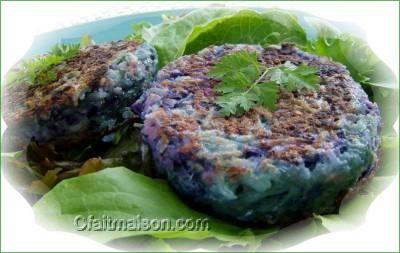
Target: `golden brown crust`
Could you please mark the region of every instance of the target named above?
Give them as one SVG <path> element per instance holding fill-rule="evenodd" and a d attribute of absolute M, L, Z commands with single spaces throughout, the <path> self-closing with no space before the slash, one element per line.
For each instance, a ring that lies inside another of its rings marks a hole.
<path fill-rule="evenodd" d="M 297 158 L 308 154 L 320 148 L 327 148 L 326 135 L 338 140 L 337 132 L 342 115 L 354 113 L 355 109 L 352 97 L 354 82 L 345 67 L 324 58 L 310 57 L 302 54 L 291 44 L 283 44 L 281 48 L 268 48 L 263 51 L 258 60 L 267 66 L 275 66 L 289 61 L 294 64 L 305 64 L 317 66 L 320 70 L 321 83 L 320 92 L 298 91 L 280 93 L 277 110 L 271 111 L 261 107 L 257 107 L 250 110 L 243 115 L 226 118 L 221 116 L 217 113 L 209 113 L 214 109 L 216 94 L 213 88 L 219 81 L 208 78 L 208 71 L 218 62 L 219 58 L 209 58 L 192 55 L 182 58 L 164 70 L 165 73 L 172 73 L 176 68 L 185 76 L 191 77 L 178 80 L 172 80 L 166 79 L 160 82 L 162 86 L 183 97 L 193 93 L 193 107 L 200 118 L 210 117 L 207 129 L 216 129 L 229 135 L 235 134 L 240 135 L 254 135 L 259 141 L 261 147 L 275 158 L 288 161 L 295 162 Z M 284 144 L 285 149 L 276 149 L 280 144 Z M 254 127 L 261 124 L 266 124 L 270 127 Z M 229 46 L 225 46 L 227 51 L 231 50 Z M 174 137 L 172 132 L 166 132 L 172 134 L 168 137 Z M 188 130 L 193 126 L 188 124 Z M 169 123 L 165 123 L 166 128 Z"/>

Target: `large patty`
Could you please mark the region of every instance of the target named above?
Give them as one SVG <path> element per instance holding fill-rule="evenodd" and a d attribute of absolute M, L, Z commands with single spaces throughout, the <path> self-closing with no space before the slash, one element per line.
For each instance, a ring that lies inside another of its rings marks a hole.
<path fill-rule="evenodd" d="M 141 95 L 143 91 L 155 77 L 157 61 L 156 51 L 152 46 L 134 41 L 119 41 L 100 45 L 94 45 L 80 50 L 76 56 L 56 66 L 57 80 L 51 83 L 42 85 L 29 85 L 25 83 L 13 84 L 6 88 L 4 94 L 4 110 L 3 115 L 7 125 L 15 130 L 20 134 L 29 138 L 33 137 L 37 141 L 43 143 L 51 143 L 64 145 L 68 143 L 79 143 L 85 140 L 96 138 L 112 131 L 124 124 L 135 116 L 128 106 Z"/>
<path fill-rule="evenodd" d="M 313 213 L 328 213 L 335 212 L 346 193 L 361 179 L 370 175 L 377 163 L 380 138 L 381 118 L 376 104 L 370 102 L 359 84 L 355 83 L 344 66 L 327 59 L 304 53 L 288 43 L 278 47 L 263 48 L 252 45 L 226 45 L 208 47 L 197 54 L 182 57 L 168 65 L 159 72 L 157 80 L 153 85 L 133 107 L 142 114 L 144 121 L 143 137 L 150 147 L 156 164 L 158 174 L 167 178 L 171 185 L 186 199 L 224 218 L 240 222 L 276 224 L 286 224 L 299 218 L 309 216 Z M 209 78 L 206 73 L 224 56 L 238 50 L 258 51 L 258 61 L 267 66 L 276 66 L 288 61 L 296 65 L 303 64 L 316 66 L 320 69 L 321 87 L 319 92 L 296 91 L 291 93 L 281 92 L 276 112 L 259 107 L 252 109 L 240 117 L 221 118 L 215 103 L 216 95 L 213 88 L 218 82 Z"/>

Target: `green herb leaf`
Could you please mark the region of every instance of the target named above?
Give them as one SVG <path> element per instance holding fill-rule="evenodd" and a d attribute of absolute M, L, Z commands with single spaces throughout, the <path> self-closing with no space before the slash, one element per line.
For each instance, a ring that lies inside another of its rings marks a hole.
<path fill-rule="evenodd" d="M 240 115 L 249 110 L 256 105 L 255 101 L 254 101 L 253 97 L 243 93 L 235 93 L 234 92 L 218 97 L 216 103 L 221 107 L 220 112 L 223 116 L 228 116 L 236 114 Z"/>
<path fill-rule="evenodd" d="M 267 68 L 258 62 L 256 52 L 239 51 L 232 54 L 222 57 L 219 63 L 212 68 L 209 73 L 209 77 L 221 80 L 219 84 L 215 86 L 215 90 L 221 94 L 216 100 L 216 104 L 220 106 L 220 112 L 223 116 L 240 115 L 246 112 L 255 106 L 261 105 L 272 110 L 276 108 L 278 97 L 279 88 L 287 91 L 291 91 L 304 89 L 315 90 L 319 90 L 319 76 L 315 74 L 320 70 L 316 67 L 303 65 L 297 66 L 289 62 L 277 67 Z"/>
<path fill-rule="evenodd" d="M 281 66 L 270 69 L 268 73 L 270 80 L 278 84 L 287 91 L 291 91 L 304 89 L 315 90 L 319 90 L 319 76 L 315 74 L 317 74 L 319 70 L 317 67 L 304 65 L 296 66 L 289 62 L 287 62 Z"/>
<path fill-rule="evenodd" d="M 225 76 L 230 76 L 237 73 L 242 73 L 248 75 L 252 75 L 250 78 L 260 75 L 260 69 L 261 67 L 257 60 L 257 56 L 256 52 L 237 51 L 236 53 L 222 57 L 219 63 L 213 68 L 211 70 L 209 74 L 212 78 L 220 79 Z"/>
<path fill-rule="evenodd" d="M 58 79 L 58 74 L 56 70 L 55 72 L 55 67 L 64 61 L 70 59 L 74 57 L 78 54 L 81 47 L 85 47 L 89 45 L 94 43 L 89 35 L 85 35 L 81 38 L 81 42 L 77 44 L 58 44 L 54 45 L 46 55 L 41 56 L 30 59 L 23 61 L 20 65 L 16 70 L 12 70 L 7 74 L 6 79 L 6 83 L 7 85 L 15 83 L 26 83 L 30 85 L 43 85 L 51 83 Z"/>
<path fill-rule="evenodd" d="M 53 55 L 49 55 L 44 57 L 33 59 L 26 61 L 23 65 L 23 70 L 24 72 L 23 77 L 27 83 L 33 85 L 37 84 L 38 85 L 42 85 L 57 80 L 57 74 L 51 69 L 55 66 L 61 63 L 64 57 L 55 54 Z"/>
<path fill-rule="evenodd" d="M 58 56 L 62 58 L 63 60 L 72 58 L 74 56 L 79 52 L 80 44 L 55 44 L 51 49 L 47 57 L 54 56 Z"/>
<path fill-rule="evenodd" d="M 259 83 L 252 91 L 253 94 L 254 92 L 254 96 L 258 96 L 260 101 L 261 101 L 261 105 L 272 110 L 275 110 L 278 99 L 279 87 L 276 83 L 272 82 L 269 82 L 265 83 Z"/>

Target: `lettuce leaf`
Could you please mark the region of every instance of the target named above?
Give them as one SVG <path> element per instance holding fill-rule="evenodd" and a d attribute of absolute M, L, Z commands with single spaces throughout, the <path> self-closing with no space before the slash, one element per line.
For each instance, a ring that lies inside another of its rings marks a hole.
<path fill-rule="evenodd" d="M 212 44 L 216 45 L 226 43 L 248 43 L 268 45 L 288 41 L 296 43 L 299 45 L 306 45 L 306 35 L 304 31 L 297 21 L 296 17 L 288 12 L 282 10 L 274 9 L 268 10 L 261 13 L 250 10 L 239 10 L 223 8 L 214 8 L 212 9 L 203 9 L 195 10 L 181 17 L 165 18 L 161 24 L 140 29 L 139 33 L 141 38 L 154 46 L 157 50 L 159 57 L 160 67 L 177 58 L 185 54 L 196 52 Z"/>
<path fill-rule="evenodd" d="M 317 34 L 317 38 L 308 42 L 308 45 L 306 50 L 314 54 L 327 57 L 346 66 L 354 79 L 361 84 L 371 100 L 377 103 L 380 109 L 384 124 L 383 134 L 389 136 L 396 135 L 393 126 L 398 118 L 399 112 L 398 106 L 394 106 L 399 104 L 399 91 L 397 78 L 387 65 L 379 59 L 365 41 L 349 34 L 341 32 L 330 24 L 320 19 L 313 18 L 306 19 L 315 30 Z"/>
<path fill-rule="evenodd" d="M 316 32 L 317 38 L 309 41 L 307 50 L 315 54 L 328 57 L 345 65 L 356 80 L 360 82 L 370 81 L 376 83 L 385 83 L 391 87 L 397 87 L 396 78 L 393 72 L 389 69 L 387 65 L 380 60 L 365 41 L 362 39 L 351 35 L 351 34 L 342 32 L 338 29 L 324 20 L 316 18 L 306 18 L 306 20 Z"/>
<path fill-rule="evenodd" d="M 182 218 L 193 219 L 206 219 L 209 228 L 197 231 L 185 230 L 173 230 L 157 231 L 153 230 L 111 231 L 83 231 L 79 232 L 91 238 L 104 243 L 117 239 L 136 236 L 150 235 L 157 238 L 183 238 L 195 240 L 200 240 L 208 238 L 214 238 L 232 245 L 240 245 L 244 246 L 259 245 L 261 240 L 275 232 L 274 228 L 259 230 L 252 230 L 235 226 L 191 209 L 176 195 L 164 180 L 154 179 L 141 175 L 123 167 L 118 167 L 107 169 L 94 173 L 66 180 L 60 183 L 34 205 L 34 210 L 37 221 L 50 229 L 60 229 L 64 231 L 76 232 L 77 228 L 74 224 L 75 217 L 79 215 L 86 217 L 92 215 L 100 220 L 106 216 L 112 219 L 132 219 L 139 215 L 143 219 L 167 219 L 172 222 Z"/>
<path fill-rule="evenodd" d="M 193 31 L 188 38 L 186 44 L 184 54 L 189 54 L 194 53 L 210 45 L 218 45 L 226 43 L 239 44 L 239 43 L 252 44 L 260 44 L 264 46 L 285 42 L 292 42 L 304 47 L 307 43 L 306 34 L 302 27 L 298 23 L 296 16 L 285 11 L 277 9 L 272 9 L 261 12 L 250 10 L 243 10 L 233 15 L 217 19 L 204 26 L 198 26 L 194 27 Z"/>
<path fill-rule="evenodd" d="M 195 26 L 205 24 L 219 17 L 230 15 L 235 12 L 235 10 L 224 8 L 208 8 L 206 9 L 201 9 L 195 10 L 181 17 L 173 17 L 175 18 L 166 17 L 162 23 L 158 25 L 147 27 L 142 27 L 140 34 L 141 38 L 154 46 L 157 50 L 160 67 L 177 58 L 182 56 L 185 46 L 185 42 L 187 38 L 192 32 Z"/>

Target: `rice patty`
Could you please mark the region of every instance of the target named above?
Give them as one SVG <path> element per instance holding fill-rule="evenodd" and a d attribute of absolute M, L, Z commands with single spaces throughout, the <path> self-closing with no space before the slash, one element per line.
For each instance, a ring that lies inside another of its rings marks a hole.
<path fill-rule="evenodd" d="M 343 65 L 301 51 L 290 44 L 283 44 L 279 47 L 264 48 L 254 45 L 233 45 L 211 46 L 194 55 L 184 56 L 169 64 L 158 73 L 157 80 L 133 107 L 140 112 L 144 120 L 143 137 L 150 147 L 159 175 L 167 178 L 172 187 L 186 199 L 221 217 L 242 223 L 286 224 L 315 213 L 331 213 L 337 211 L 343 197 L 358 181 L 372 173 L 378 161 L 381 121 L 377 105 L 369 101 L 367 95 L 353 79 Z M 269 67 L 280 65 L 288 61 L 295 65 L 304 64 L 318 67 L 321 83 L 320 92 L 301 91 L 281 92 L 276 112 L 260 107 L 253 108 L 242 116 L 221 117 L 215 104 L 216 94 L 213 88 L 219 81 L 208 78 L 209 71 L 223 56 L 239 50 L 257 51 L 259 62 Z"/>

